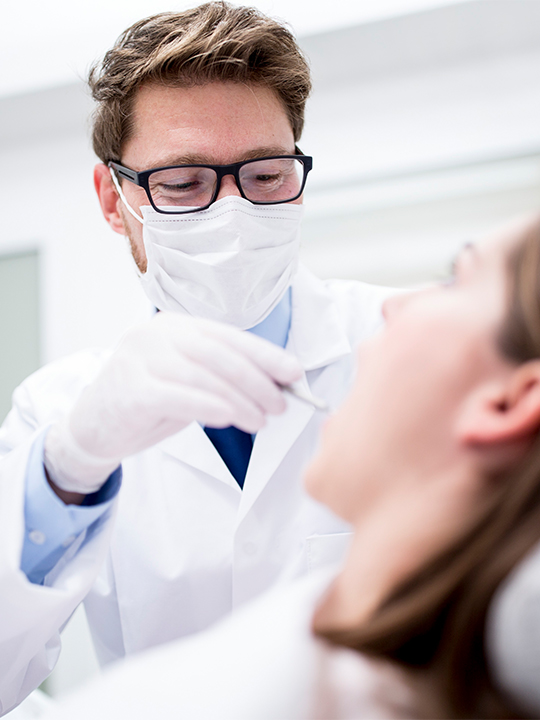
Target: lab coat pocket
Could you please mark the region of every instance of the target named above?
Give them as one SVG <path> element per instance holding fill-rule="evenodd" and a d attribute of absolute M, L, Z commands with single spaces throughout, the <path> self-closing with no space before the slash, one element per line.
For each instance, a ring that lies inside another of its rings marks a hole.
<path fill-rule="evenodd" d="M 343 532 L 321 535 L 312 535 L 306 539 L 306 552 L 307 556 L 308 572 L 312 573 L 320 568 L 335 565 L 339 565 L 344 559 L 352 537 L 352 532 Z"/>

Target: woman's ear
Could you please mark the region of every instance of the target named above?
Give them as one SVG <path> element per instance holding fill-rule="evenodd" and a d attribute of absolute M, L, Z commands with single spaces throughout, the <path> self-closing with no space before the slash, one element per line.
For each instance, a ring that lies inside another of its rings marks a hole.
<path fill-rule="evenodd" d="M 125 236 L 127 233 L 119 208 L 120 199 L 112 181 L 109 168 L 105 165 L 101 163 L 95 166 L 94 173 L 94 184 L 104 217 L 112 229 L 116 232 Z"/>
<path fill-rule="evenodd" d="M 465 445 L 478 447 L 501 446 L 524 441 L 535 435 L 540 427 L 540 361 L 534 360 L 521 365 L 514 371 L 510 372 L 507 378 L 484 385 L 469 397 L 458 419 L 457 426 L 458 439 Z"/>

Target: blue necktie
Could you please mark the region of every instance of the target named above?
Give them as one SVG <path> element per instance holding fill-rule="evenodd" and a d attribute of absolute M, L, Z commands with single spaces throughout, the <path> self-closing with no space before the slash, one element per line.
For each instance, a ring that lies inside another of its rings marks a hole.
<path fill-rule="evenodd" d="M 253 445 L 253 440 L 251 434 L 244 432 L 233 426 L 219 429 L 206 427 L 204 429 L 207 435 L 241 488 L 243 487 Z"/>

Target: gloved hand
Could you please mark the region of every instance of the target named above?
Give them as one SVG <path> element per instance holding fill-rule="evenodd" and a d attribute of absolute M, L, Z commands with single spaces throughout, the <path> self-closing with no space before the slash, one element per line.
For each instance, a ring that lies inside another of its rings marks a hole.
<path fill-rule="evenodd" d="M 184 428 L 194 420 L 213 427 L 235 426 L 252 434 L 265 425 L 265 415 L 282 413 L 286 406 L 282 393 L 274 382 L 291 383 L 303 374 L 299 362 L 280 348 L 253 335 L 222 324 L 169 313 L 158 313 L 152 320 L 128 332 L 96 378 L 83 392 L 65 420 L 52 426 L 45 441 L 45 466 L 51 480 L 62 490 L 86 494 L 96 491 L 125 457 L 141 451 Z"/>

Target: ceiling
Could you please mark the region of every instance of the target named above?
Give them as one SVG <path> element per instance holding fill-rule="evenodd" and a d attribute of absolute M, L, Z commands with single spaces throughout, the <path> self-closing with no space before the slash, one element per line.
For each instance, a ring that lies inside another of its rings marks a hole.
<path fill-rule="evenodd" d="M 142 17 L 166 10 L 180 10 L 198 4 L 187 0 L 88 0 L 27 0 L 27 2 L 10 2 L 3 11 L 3 19 L 0 29 L 0 64 L 4 70 L 0 75 L 0 96 L 15 95 L 73 82 L 78 78 L 84 77 L 90 64 L 101 56 L 127 26 Z M 286 20 L 299 37 L 444 5 L 460 4 L 471 0 L 379 0 L 334 0 L 330 3 L 325 0 L 245 0 L 245 4 L 254 4 L 267 14 Z"/>

